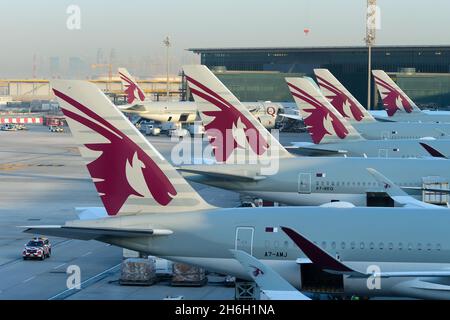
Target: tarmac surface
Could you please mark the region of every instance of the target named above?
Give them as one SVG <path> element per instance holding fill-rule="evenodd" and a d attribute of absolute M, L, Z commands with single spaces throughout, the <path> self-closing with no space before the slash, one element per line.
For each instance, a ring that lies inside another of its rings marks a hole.
<path fill-rule="evenodd" d="M 28 242 L 32 236 L 22 232 L 24 228 L 17 226 L 47 224 L 63 225 L 65 221 L 77 219 L 74 207 L 93 207 L 102 205 L 82 159 L 69 132 L 51 134 L 45 126 L 30 126 L 28 131 L 0 132 L 0 299 L 162 299 L 167 296 L 182 296 L 186 299 L 234 299 L 234 287 L 225 287 L 218 281 L 199 288 L 171 287 L 167 281 L 162 281 L 152 286 L 120 286 L 118 282 L 123 249 L 95 241 L 87 241 L 73 240 L 51 237 L 53 249 L 51 258 L 41 261 L 23 260 L 21 254 L 24 244 Z M 239 194 L 201 185 L 193 184 L 194 188 L 211 204 L 226 207 L 237 206 L 239 202 Z M 79 266 L 81 271 L 82 290 L 67 290 L 67 268 L 72 265 Z M 147 138 L 168 159 L 175 143 L 165 136 Z M 282 144 L 289 144 L 289 141 L 304 141 L 309 139 L 303 134 L 289 134 L 281 134 Z"/>

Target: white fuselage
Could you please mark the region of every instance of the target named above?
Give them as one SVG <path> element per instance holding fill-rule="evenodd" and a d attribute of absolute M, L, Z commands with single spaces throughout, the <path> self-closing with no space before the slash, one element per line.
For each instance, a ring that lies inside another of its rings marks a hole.
<path fill-rule="evenodd" d="M 197 105 L 193 102 L 151 102 L 139 104 L 135 104 L 131 106 L 120 106 L 120 108 L 124 113 L 135 114 L 145 119 L 161 122 L 170 122 L 193 123 L 197 118 Z M 268 129 L 274 128 L 277 116 L 284 107 L 292 107 L 292 103 L 253 102 L 244 102 L 243 105 L 247 107 L 260 122 Z"/>
<path fill-rule="evenodd" d="M 366 273 L 375 268 L 380 272 L 406 272 L 410 273 L 433 271 L 445 272 L 450 266 L 448 231 L 450 216 L 448 210 L 400 208 L 360 208 L 276 207 L 272 208 L 244 208 L 214 209 L 196 212 L 165 213 L 118 217 L 92 221 L 70 221 L 67 226 L 106 228 L 116 227 L 141 229 L 145 226 L 156 229 L 169 229 L 172 233 L 168 235 L 132 238 L 128 237 L 106 237 L 102 241 L 172 260 L 199 266 L 209 270 L 246 279 L 250 279 L 243 268 L 231 255 L 230 249 L 245 251 L 271 267 L 294 286 L 305 291 L 313 291 L 321 288 L 312 286 L 306 270 L 312 265 L 295 243 L 281 230 L 282 226 L 292 228 L 318 245 L 334 257 L 338 257 L 353 269 Z M 450 298 L 450 281 L 444 277 L 434 276 L 422 277 L 418 276 L 382 278 L 380 286 L 373 288 L 367 285 L 367 278 L 353 278 L 336 274 L 338 282 L 330 285 L 337 286 L 330 293 L 350 295 L 357 294 L 367 296 L 397 296 L 423 298 Z M 266 227 L 277 228 L 274 232 L 268 232 Z"/>

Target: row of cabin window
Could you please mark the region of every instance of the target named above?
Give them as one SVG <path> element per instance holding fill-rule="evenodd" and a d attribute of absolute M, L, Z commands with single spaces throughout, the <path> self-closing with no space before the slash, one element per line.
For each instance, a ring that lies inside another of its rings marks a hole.
<path fill-rule="evenodd" d="M 434 245 L 428 242 L 424 247 L 421 243 L 417 243 L 414 247 L 414 243 L 407 243 L 406 249 L 402 242 L 398 243 L 396 247 L 393 242 L 388 242 L 386 248 L 384 242 L 378 243 L 378 247 L 374 242 L 370 242 L 367 248 L 371 250 L 379 249 L 380 250 L 384 250 L 385 248 L 389 250 L 402 250 L 404 249 L 410 251 L 415 249 L 419 251 L 423 250 L 430 251 L 434 250 L 437 251 L 441 251 L 441 244 L 439 243 Z M 338 245 L 340 245 L 339 249 L 337 244 L 334 240 L 331 244 L 331 249 L 334 250 L 338 249 L 345 250 L 347 247 L 347 243 L 343 241 Z M 353 250 L 357 249 L 357 244 L 354 240 L 349 244 L 349 248 Z M 366 242 L 359 242 L 359 249 L 362 250 L 366 249 Z M 322 249 L 327 250 L 327 242 L 323 241 L 321 244 Z M 280 242 L 276 241 L 272 244 L 275 249 L 279 249 L 279 243 Z M 265 243 L 266 249 L 271 247 L 270 241 L 266 241 Z M 283 245 L 286 249 L 289 245 L 287 241 L 284 241 Z M 316 241 L 313 242 L 317 245 L 319 244 Z M 294 248 L 296 246 L 293 244 Z"/>
<path fill-rule="evenodd" d="M 316 181 L 316 186 L 338 186 L 336 187 L 343 186 L 368 186 L 379 187 L 382 185 L 376 182 L 354 182 L 356 181 L 351 182 L 347 182 L 323 181 Z M 408 183 L 398 184 L 401 186 L 414 186 L 417 185 L 411 182 L 412 183 Z"/>
<path fill-rule="evenodd" d="M 382 250 L 386 249 L 391 250 L 401 250 L 406 249 L 410 251 L 415 249 L 419 251 L 424 250 L 430 251 L 432 250 L 441 251 L 441 244 L 435 244 L 434 247 L 431 243 L 427 243 L 426 246 L 423 246 L 422 243 L 417 243 L 414 247 L 414 243 L 408 243 L 405 249 L 403 243 L 399 242 L 395 248 L 394 242 L 389 242 L 385 248 L 385 246 L 384 242 L 381 242 L 377 245 L 371 241 L 368 245 L 368 249 L 372 250 L 377 249 Z M 365 242 L 359 242 L 359 249 L 363 250 L 367 248 Z M 339 249 L 346 250 L 347 246 L 346 242 L 341 242 Z M 350 249 L 354 250 L 357 246 L 356 242 L 350 242 Z M 331 249 L 333 250 L 337 249 L 337 242 L 331 242 Z M 321 242 L 321 246 L 325 251 L 327 248 L 327 241 Z M 314 242 L 316 245 L 318 243 Z"/>

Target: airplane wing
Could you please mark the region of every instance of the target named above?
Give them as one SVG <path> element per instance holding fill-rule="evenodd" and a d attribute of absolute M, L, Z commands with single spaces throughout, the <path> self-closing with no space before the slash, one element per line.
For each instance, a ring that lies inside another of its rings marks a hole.
<path fill-rule="evenodd" d="M 258 181 L 266 179 L 266 176 L 257 175 L 257 171 L 253 170 L 237 169 L 232 168 L 235 165 L 196 165 L 194 166 L 182 166 L 178 168 L 179 171 L 189 173 L 201 175 L 211 177 L 218 178 L 222 178 L 235 180 L 252 181 Z"/>
<path fill-rule="evenodd" d="M 56 225 L 38 225 L 34 226 L 19 226 L 26 229 L 22 232 L 28 233 L 37 234 L 67 238 L 85 240 L 96 240 L 103 237 L 125 237 L 129 238 L 140 237 L 149 237 L 154 236 L 169 235 L 173 233 L 173 231 L 165 229 L 143 229 L 121 228 L 105 228 L 83 227 L 64 226 Z"/>
<path fill-rule="evenodd" d="M 412 197 L 405 192 L 393 182 L 373 168 L 367 168 L 367 170 L 374 178 L 378 182 L 384 185 L 384 191 L 395 201 L 405 207 L 427 208 L 438 209 L 444 209 L 443 207 L 423 202 L 416 199 Z"/>
<path fill-rule="evenodd" d="M 378 277 L 382 278 L 397 277 L 450 277 L 450 267 L 439 270 L 426 270 L 422 271 L 418 270 L 406 270 L 400 271 L 372 273 L 362 272 L 348 266 L 348 265 L 333 257 L 315 244 L 292 229 L 287 227 L 280 227 L 308 258 L 317 266 L 327 272 L 334 274 L 340 274 L 355 278 L 359 278 Z"/>
<path fill-rule="evenodd" d="M 230 250 L 236 260 L 242 265 L 245 270 L 264 293 L 270 300 L 312 300 L 301 293 L 290 284 L 275 271 L 270 267 L 252 256 L 241 250 Z"/>

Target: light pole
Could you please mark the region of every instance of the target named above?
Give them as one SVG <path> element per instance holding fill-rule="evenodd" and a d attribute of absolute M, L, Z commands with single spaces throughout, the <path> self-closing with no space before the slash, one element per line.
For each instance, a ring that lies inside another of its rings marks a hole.
<path fill-rule="evenodd" d="M 365 41 L 368 48 L 368 76 L 367 99 L 367 109 L 370 110 L 371 108 L 371 77 L 372 51 L 372 47 L 375 42 L 376 32 L 376 25 L 377 13 L 376 0 L 367 0 L 366 31 L 366 36 Z"/>
<path fill-rule="evenodd" d="M 171 43 L 169 37 L 167 36 L 164 40 L 163 42 L 166 47 L 166 82 L 167 80 L 166 87 L 166 96 L 167 102 L 169 99 L 170 92 L 169 75 L 170 68 L 169 53 L 169 49 L 171 45 Z"/>

